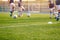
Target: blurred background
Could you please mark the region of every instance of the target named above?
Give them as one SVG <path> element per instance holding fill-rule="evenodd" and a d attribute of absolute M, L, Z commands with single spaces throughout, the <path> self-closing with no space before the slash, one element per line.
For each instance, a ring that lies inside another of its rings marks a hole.
<path fill-rule="evenodd" d="M 44 12 L 49 12 L 48 4 L 48 0 L 23 0 L 23 5 L 25 8 L 25 12 L 29 12 L 28 11 L 35 13 L 33 12 L 37 13 L 35 12 L 39 13 L 42 12 L 46 13 Z M 7 12 L 9 11 L 9 7 L 8 0 L 0 0 L 0 12 L 4 12 L 2 11 Z M 16 12 L 18 9 L 17 4 L 18 0 L 14 0 L 16 5 Z"/>

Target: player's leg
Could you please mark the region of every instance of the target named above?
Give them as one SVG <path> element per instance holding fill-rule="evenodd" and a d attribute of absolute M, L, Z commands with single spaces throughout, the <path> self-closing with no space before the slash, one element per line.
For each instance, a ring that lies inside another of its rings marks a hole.
<path fill-rule="evenodd" d="M 22 5 L 22 11 L 26 10 L 25 9 Z"/>
<path fill-rule="evenodd" d="M 58 12 L 56 10 L 54 13 L 55 20 L 58 15 Z"/>
<path fill-rule="evenodd" d="M 21 7 L 21 16 L 23 16 L 22 12 L 26 9 L 22 6 Z"/>
<path fill-rule="evenodd" d="M 10 16 L 12 16 L 14 11 L 12 10 L 10 10 Z"/>
<path fill-rule="evenodd" d="M 18 15 L 19 17 L 24 15 L 21 13 L 26 9 L 22 6 L 20 7 L 19 8 L 19 13 Z"/>
<path fill-rule="evenodd" d="M 12 4 L 10 2 L 10 15 L 11 17 L 13 12 L 12 11 Z"/>
<path fill-rule="evenodd" d="M 18 13 L 18 17 L 22 17 L 23 15 L 22 16 L 22 11 L 19 11 Z"/>
<path fill-rule="evenodd" d="M 18 17 L 21 17 L 22 15 L 22 8 L 20 6 L 18 12 Z"/>
<path fill-rule="evenodd" d="M 58 14 L 57 21 L 59 20 L 60 14 L 60 10 L 58 10 Z"/>
<path fill-rule="evenodd" d="M 52 18 L 53 10 L 54 9 L 50 8 L 50 20 Z"/>
<path fill-rule="evenodd" d="M 12 16 L 15 8 L 15 4 L 13 3 L 11 3 L 10 6 L 10 16 Z"/>
<path fill-rule="evenodd" d="M 56 20 L 56 16 L 57 12 L 55 8 L 53 8 L 53 15 Z"/>
<path fill-rule="evenodd" d="M 60 5 L 57 5 L 58 12 L 58 16 L 56 16 L 56 20 L 59 21 L 60 11 Z"/>
<path fill-rule="evenodd" d="M 58 12 L 58 15 L 56 17 L 56 21 L 59 21 L 59 16 L 60 12 Z"/>

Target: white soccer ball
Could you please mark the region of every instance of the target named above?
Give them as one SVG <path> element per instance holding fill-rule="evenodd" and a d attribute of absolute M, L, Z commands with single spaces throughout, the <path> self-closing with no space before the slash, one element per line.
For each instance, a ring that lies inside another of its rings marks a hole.
<path fill-rule="evenodd" d="M 52 22 L 48 22 L 48 24 L 52 24 Z"/>
<path fill-rule="evenodd" d="M 30 17 L 31 15 L 32 14 L 28 13 L 27 16 Z"/>
<path fill-rule="evenodd" d="M 17 15 L 13 15 L 13 18 L 16 19 L 17 17 Z"/>

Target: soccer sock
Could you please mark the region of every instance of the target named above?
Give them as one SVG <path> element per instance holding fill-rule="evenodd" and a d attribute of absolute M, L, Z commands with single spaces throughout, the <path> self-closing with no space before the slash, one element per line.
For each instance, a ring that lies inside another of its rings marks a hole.
<path fill-rule="evenodd" d="M 14 12 L 10 11 L 11 14 Z"/>
<path fill-rule="evenodd" d="M 52 12 L 50 12 L 50 17 L 52 17 Z"/>
<path fill-rule="evenodd" d="M 59 19 L 60 13 L 59 11 L 57 16 L 56 17 L 57 22 Z"/>
<path fill-rule="evenodd" d="M 22 16 L 22 11 L 19 11 L 18 16 Z"/>
<path fill-rule="evenodd" d="M 58 18 L 60 16 L 60 12 L 58 12 Z"/>
<path fill-rule="evenodd" d="M 10 11 L 11 14 L 9 15 L 12 16 L 13 11 Z"/>
<path fill-rule="evenodd" d="M 18 16 L 20 13 L 20 11 L 18 11 Z"/>
<path fill-rule="evenodd" d="M 21 17 L 22 15 L 22 10 L 21 12 Z"/>

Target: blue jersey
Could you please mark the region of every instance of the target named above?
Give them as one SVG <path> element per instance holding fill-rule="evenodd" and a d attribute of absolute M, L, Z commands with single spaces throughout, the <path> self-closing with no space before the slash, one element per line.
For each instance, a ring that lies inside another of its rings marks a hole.
<path fill-rule="evenodd" d="M 56 0 L 56 5 L 60 5 L 60 0 Z"/>
<path fill-rule="evenodd" d="M 10 0 L 10 3 L 14 3 L 14 0 Z"/>

